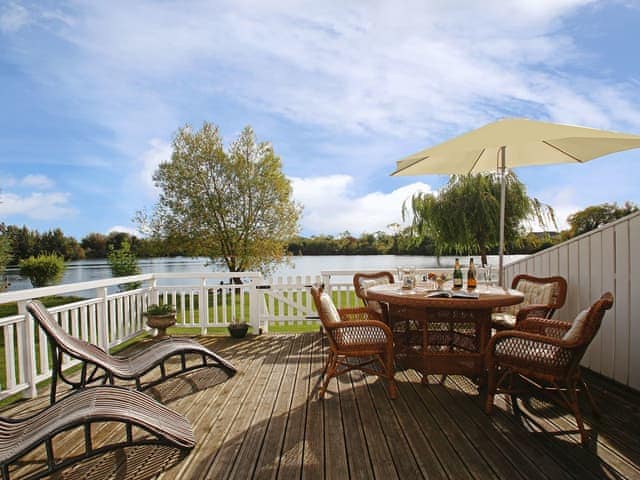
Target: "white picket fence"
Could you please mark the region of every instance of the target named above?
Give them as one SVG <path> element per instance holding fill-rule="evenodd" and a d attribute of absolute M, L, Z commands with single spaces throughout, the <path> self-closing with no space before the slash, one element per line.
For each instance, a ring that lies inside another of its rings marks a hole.
<path fill-rule="evenodd" d="M 5 364 L 0 387 L 0 399 L 20 392 L 26 396 L 35 396 L 37 383 L 51 376 L 50 351 L 46 336 L 26 311 L 28 301 L 50 296 L 66 296 L 75 295 L 88 298 L 49 309 L 66 331 L 75 336 L 109 350 L 148 330 L 142 314 L 151 303 L 169 303 L 177 308 L 177 326 L 196 329 L 203 334 L 216 327 L 226 327 L 229 323 L 246 322 L 251 324 L 254 333 L 269 331 L 270 326 L 276 325 L 285 327 L 303 324 L 318 324 L 318 319 L 307 288 L 312 285 L 323 283 L 328 291 L 335 292 L 334 298 L 339 306 L 352 306 L 356 304 L 351 281 L 354 271 L 334 271 L 313 276 L 265 279 L 257 272 L 239 272 L 232 275 L 242 279 L 242 284 L 230 284 L 228 271 L 204 274 L 176 273 L 149 274 L 1 293 L 0 304 L 17 302 L 19 314 L 0 318 L 0 338 L 4 343 Z M 117 285 L 139 281 L 142 286 L 134 290 L 119 292 Z M 64 368 L 72 367 L 76 362 L 66 356 L 63 360 Z"/>
<path fill-rule="evenodd" d="M 640 391 L 640 213 L 637 213 L 506 266 L 505 271 L 505 284 L 509 285 L 513 277 L 519 273 L 527 273 L 539 276 L 560 275 L 567 279 L 568 285 L 566 305 L 556 313 L 554 318 L 571 321 L 578 312 L 587 307 L 605 291 L 611 291 L 615 296 L 614 306 L 605 316 L 600 330 L 584 357 L 583 365 L 594 371 Z"/>

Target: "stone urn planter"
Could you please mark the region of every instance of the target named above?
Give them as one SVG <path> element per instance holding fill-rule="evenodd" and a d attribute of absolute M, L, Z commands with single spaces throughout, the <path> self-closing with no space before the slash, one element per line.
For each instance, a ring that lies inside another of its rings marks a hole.
<path fill-rule="evenodd" d="M 157 337 L 163 337 L 167 336 L 166 329 L 172 326 L 176 323 L 176 311 L 171 305 L 167 304 L 161 305 L 150 305 L 146 312 L 143 314 L 147 319 L 147 324 L 148 326 L 157 330 Z"/>
<path fill-rule="evenodd" d="M 244 338 L 248 332 L 249 324 L 245 323 L 232 323 L 227 326 L 230 335 L 234 338 Z"/>

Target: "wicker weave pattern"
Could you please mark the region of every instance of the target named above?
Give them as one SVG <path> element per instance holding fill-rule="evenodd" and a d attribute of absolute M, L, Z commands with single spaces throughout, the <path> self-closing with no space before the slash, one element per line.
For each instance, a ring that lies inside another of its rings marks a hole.
<path fill-rule="evenodd" d="M 320 289 L 312 287 L 311 292 L 329 343 L 330 351 L 323 372 L 325 379 L 319 391 L 320 399 L 324 396 L 330 379 L 355 369 L 384 377 L 389 381 L 389 393 L 391 398 L 395 398 L 397 393 L 394 376 L 393 337 L 390 328 L 380 320 L 380 316 L 368 308 L 347 308 L 338 310 L 339 321 L 335 321 L 332 311 L 334 307 L 330 296 Z"/>
<path fill-rule="evenodd" d="M 164 362 L 173 356 L 180 356 L 182 361 L 182 369 L 171 376 L 207 365 L 223 368 L 230 375 L 235 374 L 236 368 L 230 363 L 194 340 L 185 338 L 167 338 L 135 354 L 125 358 L 113 356 L 96 346 L 68 334 L 57 322 L 40 301 L 32 301 L 27 305 L 27 309 L 46 333 L 52 350 L 54 365 L 51 387 L 51 403 L 55 402 L 57 379 L 59 378 L 75 388 L 82 388 L 93 382 L 98 381 L 114 383 L 114 377 L 124 380 L 135 380 L 137 389 L 147 388 L 169 378 L 165 373 Z M 74 382 L 65 377 L 61 369 L 61 358 L 62 352 L 83 362 L 82 377 L 79 382 Z M 142 376 L 156 367 L 160 367 L 162 373 L 158 381 L 143 385 L 139 382 Z M 188 354 L 200 355 L 202 363 L 195 367 L 187 367 L 185 357 Z M 89 373 L 86 367 L 94 367 L 93 372 Z M 98 372 L 103 373 L 96 377 Z"/>
<path fill-rule="evenodd" d="M 162 444 L 187 450 L 195 447 L 195 438 L 190 424 L 184 417 L 142 393 L 112 386 L 88 388 L 66 398 L 31 417 L 19 420 L 0 418 L 0 465 L 4 479 L 8 479 L 8 467 L 23 455 L 41 444 L 47 444 L 48 467 L 46 472 L 38 472 L 36 476 L 53 472 L 80 459 L 87 458 L 116 447 L 149 443 Z M 91 443 L 91 424 L 98 422 L 116 422 L 126 424 L 128 432 L 132 425 L 148 432 L 144 439 L 135 441 L 128 435 L 126 440 L 114 443 L 94 449 Z M 56 462 L 51 441 L 59 433 L 81 426 L 85 426 L 85 453 L 64 460 Z"/>
<path fill-rule="evenodd" d="M 594 411 L 595 405 L 586 385 L 582 379 L 580 362 L 587 348 L 597 333 L 605 313 L 613 304 L 613 295 L 607 291 L 585 312 L 581 312 L 576 319 L 582 323 L 582 328 L 576 329 L 575 335 L 566 336 L 566 332 L 571 329 L 571 323 L 541 318 L 529 318 L 518 323 L 516 330 L 507 330 L 499 332 L 492 338 L 487 349 L 488 391 L 486 406 L 487 413 L 491 412 L 495 392 L 512 393 L 519 393 L 513 390 L 511 383 L 515 376 L 524 377 L 544 386 L 546 391 L 555 392 L 555 398 L 575 415 L 583 444 L 587 441 L 588 437 L 584 428 L 578 398 L 578 391 L 585 391 Z"/>
<path fill-rule="evenodd" d="M 494 356 L 501 362 L 525 367 L 532 362 L 536 362 L 540 368 L 546 370 L 561 369 L 567 367 L 571 359 L 571 350 L 565 349 L 554 343 L 548 343 L 543 337 L 536 341 L 531 337 L 522 337 L 510 336 L 496 342 Z"/>

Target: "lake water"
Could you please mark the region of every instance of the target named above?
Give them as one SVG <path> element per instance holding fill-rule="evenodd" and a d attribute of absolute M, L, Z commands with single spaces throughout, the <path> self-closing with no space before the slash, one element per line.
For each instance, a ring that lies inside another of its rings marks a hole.
<path fill-rule="evenodd" d="M 427 256 L 389 255 L 365 255 L 337 256 L 303 256 L 291 257 L 289 264 L 283 264 L 274 272 L 274 276 L 318 275 L 322 271 L 351 270 L 371 270 L 384 269 L 391 270 L 405 266 L 412 266 L 418 268 L 453 268 L 455 257 L 440 257 L 439 263 L 437 257 Z M 139 265 L 142 273 L 199 273 L 226 270 L 221 263 L 211 264 L 207 258 L 176 257 L 170 258 L 160 257 L 149 259 L 139 259 Z M 68 263 L 61 283 L 65 284 L 111 278 L 111 272 L 107 260 L 77 260 Z M 30 281 L 19 276 L 16 268 L 7 270 L 7 279 L 10 283 L 9 290 L 31 289 Z M 505 259 L 505 264 L 524 257 L 524 255 L 507 255 Z M 491 265 L 498 266 L 498 256 L 489 256 L 488 260 Z M 460 257 L 465 265 L 468 261 L 468 257 Z M 476 265 L 480 260 L 476 258 Z"/>

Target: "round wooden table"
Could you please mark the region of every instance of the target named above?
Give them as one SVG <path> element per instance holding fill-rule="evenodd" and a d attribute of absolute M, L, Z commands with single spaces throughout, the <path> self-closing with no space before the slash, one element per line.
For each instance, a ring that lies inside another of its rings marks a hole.
<path fill-rule="evenodd" d="M 413 368 L 422 374 L 422 381 L 427 383 L 427 374 L 460 374 L 468 376 L 482 384 L 485 376 L 485 351 L 491 335 L 491 312 L 497 307 L 518 304 L 524 299 L 523 294 L 519 291 L 480 284 L 474 291 L 479 293 L 478 298 L 442 298 L 426 296 L 434 291 L 419 285 L 413 289 L 403 289 L 399 284 L 388 284 L 371 287 L 367 291 L 368 298 L 388 305 L 388 318 L 394 334 L 395 359 L 404 367 Z M 468 290 L 460 290 L 463 294 Z"/>

